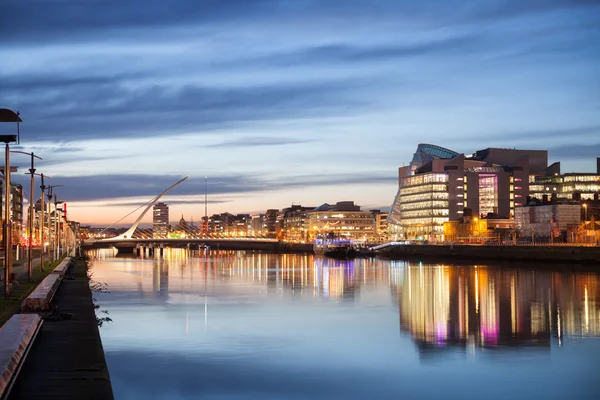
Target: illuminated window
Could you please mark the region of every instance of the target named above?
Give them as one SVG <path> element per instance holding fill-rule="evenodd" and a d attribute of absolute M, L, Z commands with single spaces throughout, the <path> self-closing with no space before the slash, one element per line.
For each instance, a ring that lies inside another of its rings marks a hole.
<path fill-rule="evenodd" d="M 495 212 L 498 206 L 498 192 L 497 188 L 498 184 L 498 176 L 494 174 L 479 174 L 479 212 L 484 215 Z"/>

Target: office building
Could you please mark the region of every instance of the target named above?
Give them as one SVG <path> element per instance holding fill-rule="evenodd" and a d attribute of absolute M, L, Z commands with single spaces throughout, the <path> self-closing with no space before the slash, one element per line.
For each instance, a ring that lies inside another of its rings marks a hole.
<path fill-rule="evenodd" d="M 547 150 L 525 150 L 489 148 L 468 156 L 438 146 L 420 143 L 409 165 L 399 169 L 399 188 L 388 218 L 389 231 L 393 239 L 444 241 L 444 223 L 462 217 L 466 209 L 471 210 L 473 216 L 483 218 L 491 214 L 504 218 L 514 218 L 515 208 L 523 205 L 529 192 L 530 175 L 539 176 L 547 176 L 556 172 L 556 165 L 547 166 Z"/>
<path fill-rule="evenodd" d="M 361 211 L 360 206 L 354 205 L 353 201 L 338 202 L 334 205 L 324 204 L 312 210 L 307 212 L 308 220 L 308 240 L 311 241 L 318 236 L 323 235 L 328 235 L 341 236 L 353 239 L 357 241 L 362 241 L 371 242 L 375 240 L 375 219 L 372 211 Z"/>
<path fill-rule="evenodd" d="M 387 222 L 388 214 L 380 211 L 381 210 L 371 210 L 372 215 L 373 214 L 375 226 L 374 230 L 375 238 L 375 242 L 382 242 L 387 240 L 388 226 Z"/>
<path fill-rule="evenodd" d="M 283 239 L 292 242 L 304 242 L 308 240 L 308 211 L 312 210 L 316 207 L 306 207 L 299 205 L 293 205 L 282 210 L 283 219 Z"/>
<path fill-rule="evenodd" d="M 167 238 L 170 230 L 169 221 L 169 208 L 167 204 L 161 202 L 154 205 L 153 210 L 153 238 Z"/>

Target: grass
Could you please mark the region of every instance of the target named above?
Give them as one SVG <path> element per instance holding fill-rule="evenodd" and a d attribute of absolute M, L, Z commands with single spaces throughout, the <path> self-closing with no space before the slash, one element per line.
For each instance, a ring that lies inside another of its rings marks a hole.
<path fill-rule="evenodd" d="M 24 300 L 38 285 L 45 277 L 49 275 L 52 271 L 62 260 L 62 257 L 60 260 L 51 262 L 47 260 L 44 264 L 44 270 L 42 271 L 37 267 L 32 270 L 32 281 L 22 280 L 18 280 L 17 282 L 13 283 L 11 292 L 8 298 L 4 298 L 4 296 L 0 294 L 0 326 L 2 326 L 11 316 L 20 311 L 21 304 Z M 0 282 L 4 286 L 4 281 Z"/>

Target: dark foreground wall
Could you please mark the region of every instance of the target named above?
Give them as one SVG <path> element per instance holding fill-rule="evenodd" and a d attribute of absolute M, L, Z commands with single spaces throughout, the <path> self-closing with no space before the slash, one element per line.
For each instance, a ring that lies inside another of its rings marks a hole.
<path fill-rule="evenodd" d="M 403 259 L 426 258 L 440 260 L 461 260 L 476 261 L 480 260 L 493 261 L 525 261 L 568 264 L 572 263 L 594 265 L 600 266 L 600 247 L 586 247 L 538 246 L 468 246 L 464 245 L 454 246 L 422 245 L 399 245 L 382 249 L 379 253 L 380 257 L 392 259 Z"/>

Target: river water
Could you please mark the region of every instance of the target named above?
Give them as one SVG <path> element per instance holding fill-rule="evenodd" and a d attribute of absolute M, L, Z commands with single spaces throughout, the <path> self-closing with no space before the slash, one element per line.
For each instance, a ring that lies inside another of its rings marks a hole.
<path fill-rule="evenodd" d="M 305 255 L 282 255 L 236 252 L 189 253 L 182 249 L 169 249 L 164 256 L 153 258 L 117 257 L 111 249 L 91 252 L 93 280 L 106 285 L 109 292 L 97 292 L 98 316 L 112 319 L 99 328 L 116 399 L 565 399 L 600 399 L 600 274 L 564 270 L 535 270 L 510 264 L 499 267 L 488 265 L 446 265 L 378 260 L 338 261 Z"/>

